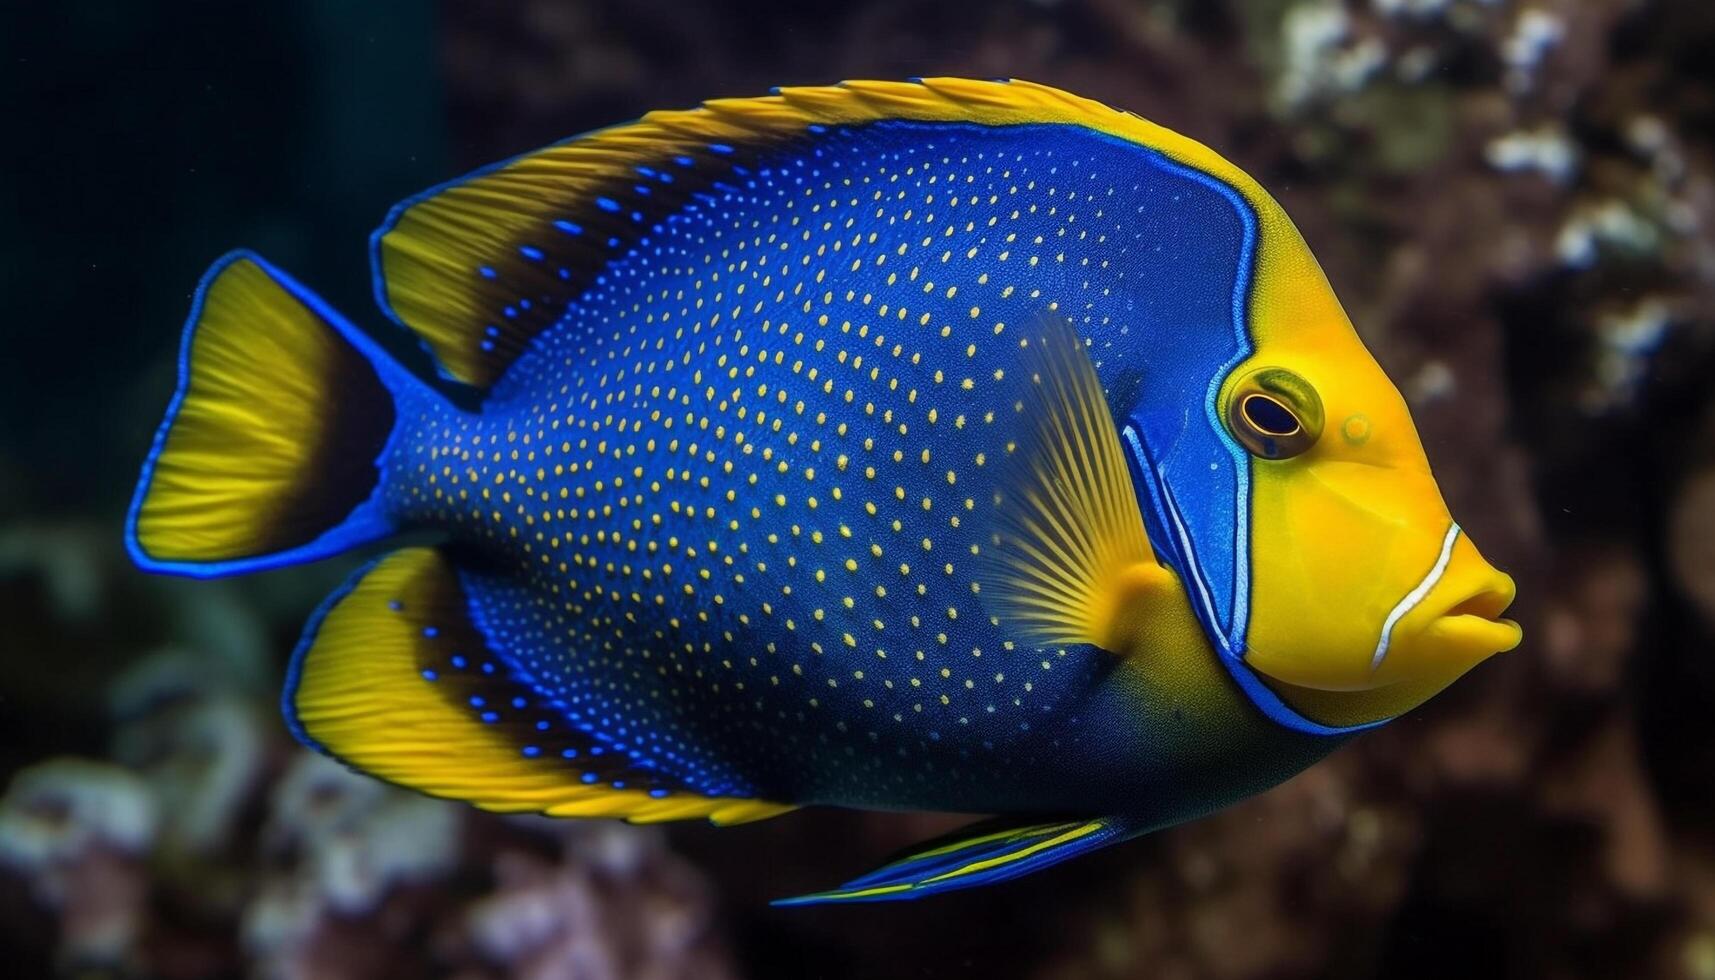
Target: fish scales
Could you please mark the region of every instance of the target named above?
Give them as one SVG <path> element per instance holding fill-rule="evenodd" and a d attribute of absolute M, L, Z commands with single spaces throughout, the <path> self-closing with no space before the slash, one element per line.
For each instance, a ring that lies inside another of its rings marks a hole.
<path fill-rule="evenodd" d="M 944 805 L 995 805 L 1007 788 L 968 783 L 973 773 L 1080 757 L 1079 703 L 1105 658 L 1089 645 L 1039 648 L 998 624 L 980 595 L 979 554 L 991 534 L 992 465 L 1016 438 L 1017 345 L 1043 311 L 1061 311 L 1078 326 L 1104 378 L 1123 388 L 1148 367 L 1149 345 L 1116 343 L 1129 334 L 1228 330 L 1244 219 L 1227 197 L 1157 157 L 1100 135 L 1051 126 L 1003 130 L 894 123 L 834 129 L 739 176 L 714 200 L 668 215 L 515 363 L 477 417 L 428 413 L 398 451 L 387 491 L 416 522 L 446 527 L 529 584 L 478 586 L 473 595 L 543 694 L 575 707 L 579 723 L 687 775 L 692 788 L 722 794 L 879 800 L 908 784 Z"/>

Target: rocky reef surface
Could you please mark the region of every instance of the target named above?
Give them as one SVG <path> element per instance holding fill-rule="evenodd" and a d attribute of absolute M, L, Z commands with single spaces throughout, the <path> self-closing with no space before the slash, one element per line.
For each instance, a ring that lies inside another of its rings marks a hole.
<path fill-rule="evenodd" d="M 277 659 L 254 594 L 138 583 L 112 541 L 92 528 L 27 531 L 38 547 L 15 549 L 16 535 L 0 537 L 0 587 L 11 597 L 33 596 L 35 620 L 18 624 L 48 636 L 84 628 L 117 629 L 111 678 L 93 700 L 70 688 L 88 678 L 64 677 L 66 707 L 78 724 L 100 726 L 106 747 L 29 762 L 14 772 L 0 802 L 0 945 L 9 950 L 7 974 L 182 978 L 243 975 L 281 980 L 364 980 L 432 975 L 466 978 L 652 978 L 737 976 L 705 876 L 671 850 L 662 831 L 616 823 L 497 817 L 387 786 L 292 744 L 275 711 Z M 127 643 L 122 609 L 141 610 L 130 626 L 164 622 L 176 645 L 152 649 Z M 43 692 L 33 703 L 44 718 L 53 713 Z"/>

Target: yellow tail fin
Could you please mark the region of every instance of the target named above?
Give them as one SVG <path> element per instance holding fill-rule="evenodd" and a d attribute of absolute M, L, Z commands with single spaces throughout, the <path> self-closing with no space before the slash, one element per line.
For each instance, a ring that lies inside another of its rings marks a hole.
<path fill-rule="evenodd" d="M 215 263 L 199 286 L 182 343 L 178 387 L 142 472 L 127 523 L 127 545 L 135 561 L 146 570 L 205 578 L 321 558 L 388 534 L 392 529 L 379 499 L 380 458 L 394 428 L 396 392 L 414 381 L 369 339 L 303 287 L 252 253 L 234 252 Z"/>

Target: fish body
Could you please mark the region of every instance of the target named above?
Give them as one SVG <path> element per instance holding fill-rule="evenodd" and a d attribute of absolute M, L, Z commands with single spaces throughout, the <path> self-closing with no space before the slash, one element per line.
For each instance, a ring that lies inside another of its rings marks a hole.
<path fill-rule="evenodd" d="M 754 819 L 807 803 L 1002 813 L 1012 822 L 924 852 L 815 900 L 902 898 L 996 880 L 1218 808 L 1290 776 L 1358 732 L 1408 708 L 1517 636 L 1498 616 L 1512 592 L 1447 519 L 1399 396 L 1368 357 L 1289 220 L 1256 184 L 1207 149 L 1148 123 L 1040 85 L 939 80 L 796 90 L 645 118 L 483 170 L 401 204 L 374 237 L 378 301 L 431 349 L 444 378 L 416 378 L 364 333 L 260 257 L 236 252 L 210 270 L 188 325 L 180 386 L 141 479 L 127 537 L 142 566 L 205 576 L 315 559 L 412 529 L 439 532 L 439 545 L 395 549 L 362 570 L 316 614 L 295 657 L 284 700 L 288 722 L 305 742 L 387 780 L 494 809 L 636 819 Z M 1303 595 L 1325 559 L 1307 539 L 1332 525 L 1381 554 L 1349 605 Z M 1446 616 L 1432 602 L 1445 579 L 1471 592 Z M 1343 639 L 1327 652 L 1302 635 L 1324 620 Z M 273 410 L 260 417 L 246 405 L 267 383 Z"/>

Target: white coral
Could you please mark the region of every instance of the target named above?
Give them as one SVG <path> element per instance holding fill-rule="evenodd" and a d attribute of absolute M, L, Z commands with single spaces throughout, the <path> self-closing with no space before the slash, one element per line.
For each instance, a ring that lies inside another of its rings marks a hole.
<path fill-rule="evenodd" d="M 1500 170 L 1511 172 L 1539 172 L 1557 183 L 1566 184 L 1577 173 L 1580 157 L 1578 147 L 1560 127 L 1550 124 L 1531 130 L 1521 130 L 1507 133 L 1491 141 L 1486 148 L 1486 158 L 1491 165 Z"/>
<path fill-rule="evenodd" d="M 1295 6 L 1288 10 L 1282 22 L 1282 61 L 1276 81 L 1274 96 L 1277 104 L 1288 110 L 1296 109 L 1325 98 L 1360 90 L 1387 62 L 1387 49 L 1381 40 L 1373 37 L 1353 40 L 1350 14 L 1339 3 L 1318 0 Z"/>
<path fill-rule="evenodd" d="M 154 795 L 139 777 L 116 765 L 64 757 L 41 763 L 19 772 L 0 801 L 0 863 L 27 873 L 38 873 L 78 858 L 92 847 L 103 846 L 128 854 L 144 854 L 155 840 L 158 818 Z"/>

